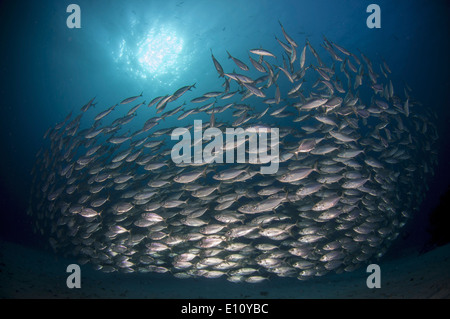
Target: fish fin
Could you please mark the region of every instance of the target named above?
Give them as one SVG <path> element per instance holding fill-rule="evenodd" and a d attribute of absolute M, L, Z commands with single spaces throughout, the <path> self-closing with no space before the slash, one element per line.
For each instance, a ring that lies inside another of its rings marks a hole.
<path fill-rule="evenodd" d="M 202 177 L 206 177 L 207 173 L 208 172 L 206 172 L 208 167 L 206 166 L 201 175 Z"/>
<path fill-rule="evenodd" d="M 284 197 L 285 201 L 291 202 L 288 198 L 289 194 L 288 190 L 284 189 L 283 189 L 285 193 L 285 199 Z M 274 210 L 278 207 L 275 207 L 273 211 L 275 213 L 277 212 Z"/>
<path fill-rule="evenodd" d="M 221 186 L 222 182 L 221 184 L 220 182 L 216 189 L 218 193 L 222 193 Z"/>
<path fill-rule="evenodd" d="M 313 171 L 318 172 L 319 172 L 318 167 L 318 162 L 317 160 L 314 164 L 313 169 Z"/>
<path fill-rule="evenodd" d="M 287 234 L 288 233 L 290 237 L 294 237 L 295 239 L 295 237 L 292 233 L 292 228 L 288 229 L 290 230 L 287 230 Z"/>

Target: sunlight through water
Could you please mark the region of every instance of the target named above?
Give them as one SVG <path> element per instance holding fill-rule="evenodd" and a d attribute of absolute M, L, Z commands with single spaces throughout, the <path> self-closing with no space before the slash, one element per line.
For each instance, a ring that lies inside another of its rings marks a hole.
<path fill-rule="evenodd" d="M 145 79 L 154 80 L 162 84 L 170 85 L 180 78 L 181 72 L 187 69 L 187 55 L 182 53 L 185 51 L 183 39 L 172 29 L 166 27 L 152 28 L 141 37 L 136 37 L 133 39 L 121 39 L 118 55 L 115 60 L 122 67 L 133 77 Z"/>

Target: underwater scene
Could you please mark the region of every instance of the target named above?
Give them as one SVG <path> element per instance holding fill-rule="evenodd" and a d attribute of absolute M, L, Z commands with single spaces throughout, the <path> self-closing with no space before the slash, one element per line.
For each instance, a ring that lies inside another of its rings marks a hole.
<path fill-rule="evenodd" d="M 354 0 L 210 1 L 196 0 L 100 1 L 5 1 L 0 4 L 2 92 L 0 190 L 0 298 L 32 298 L 221 299 L 450 298 L 449 256 L 450 144 L 449 78 L 450 4 L 446 1 L 399 0 L 360 1 Z M 210 314 L 224 310 L 195 304 L 181 304 L 177 313 Z M 266 313 L 262 303 L 250 308 L 226 308 L 233 313 Z"/>

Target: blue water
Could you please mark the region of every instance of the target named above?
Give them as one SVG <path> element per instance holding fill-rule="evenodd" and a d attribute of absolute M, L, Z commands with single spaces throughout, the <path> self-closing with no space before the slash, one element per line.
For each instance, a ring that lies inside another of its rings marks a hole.
<path fill-rule="evenodd" d="M 249 49 L 262 47 L 280 54 L 282 49 L 273 36 L 284 40 L 278 23 L 280 19 L 289 34 L 302 46 L 307 37 L 322 57 L 328 55 L 320 46 L 324 36 L 355 53 L 359 50 L 373 60 L 385 59 L 392 71 L 392 79 L 400 91 L 404 80 L 413 90 L 413 96 L 423 103 L 423 108 L 432 108 L 439 116 L 440 143 L 439 164 L 422 207 L 398 240 L 396 250 L 408 245 L 422 245 L 428 240 L 427 225 L 429 212 L 437 205 L 440 195 L 446 190 L 450 180 L 449 155 L 449 91 L 450 7 L 448 1 L 379 0 L 363 1 L 308 0 L 278 1 L 269 0 L 247 1 L 230 0 L 224 1 L 151 1 L 76 1 L 81 9 L 81 29 L 70 29 L 66 26 L 67 6 L 74 1 L 3 1 L 0 5 L 0 30 L 1 38 L 0 63 L 1 81 L 0 152 L 0 238 L 32 246 L 46 242 L 44 238 L 31 234 L 33 220 L 26 215 L 31 181 L 30 173 L 36 153 L 42 144 L 42 137 L 47 128 L 61 122 L 70 111 L 77 111 L 94 96 L 103 110 L 127 97 L 143 92 L 147 102 L 155 96 L 170 94 L 182 86 L 196 83 L 197 89 L 185 95 L 186 99 L 191 99 L 209 91 L 220 91 L 222 87 L 211 59 L 211 49 L 226 71 L 236 69 L 225 50 L 250 65 L 247 55 Z M 381 29 L 368 29 L 366 8 L 371 3 L 377 3 L 381 8 Z M 138 50 L 145 41 L 151 45 L 154 56 L 145 62 L 146 54 Z M 143 123 L 150 114 L 146 109 L 137 113 Z"/>

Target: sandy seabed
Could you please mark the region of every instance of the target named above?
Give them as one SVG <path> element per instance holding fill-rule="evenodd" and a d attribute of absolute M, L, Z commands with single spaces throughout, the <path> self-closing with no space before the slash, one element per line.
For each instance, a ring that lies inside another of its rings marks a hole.
<path fill-rule="evenodd" d="M 276 278 L 255 284 L 243 283 L 238 284 L 229 282 L 224 278 L 212 279 L 178 279 L 169 274 L 140 273 L 126 274 L 115 273 L 109 274 L 96 271 L 89 265 L 81 265 L 81 288 L 68 289 L 66 279 L 70 274 L 66 272 L 67 265 L 76 263 L 76 260 L 58 257 L 51 252 L 38 250 L 13 243 L 0 241 L 0 298 L 125 298 L 204 299 L 208 298 L 221 299 L 257 299 L 336 298 L 450 298 L 450 244 L 422 254 L 412 251 L 404 256 L 379 262 L 381 273 L 381 288 L 368 289 L 365 281 L 369 275 L 365 266 L 351 273 L 331 274 L 305 281 L 301 281 L 294 278 Z"/>

